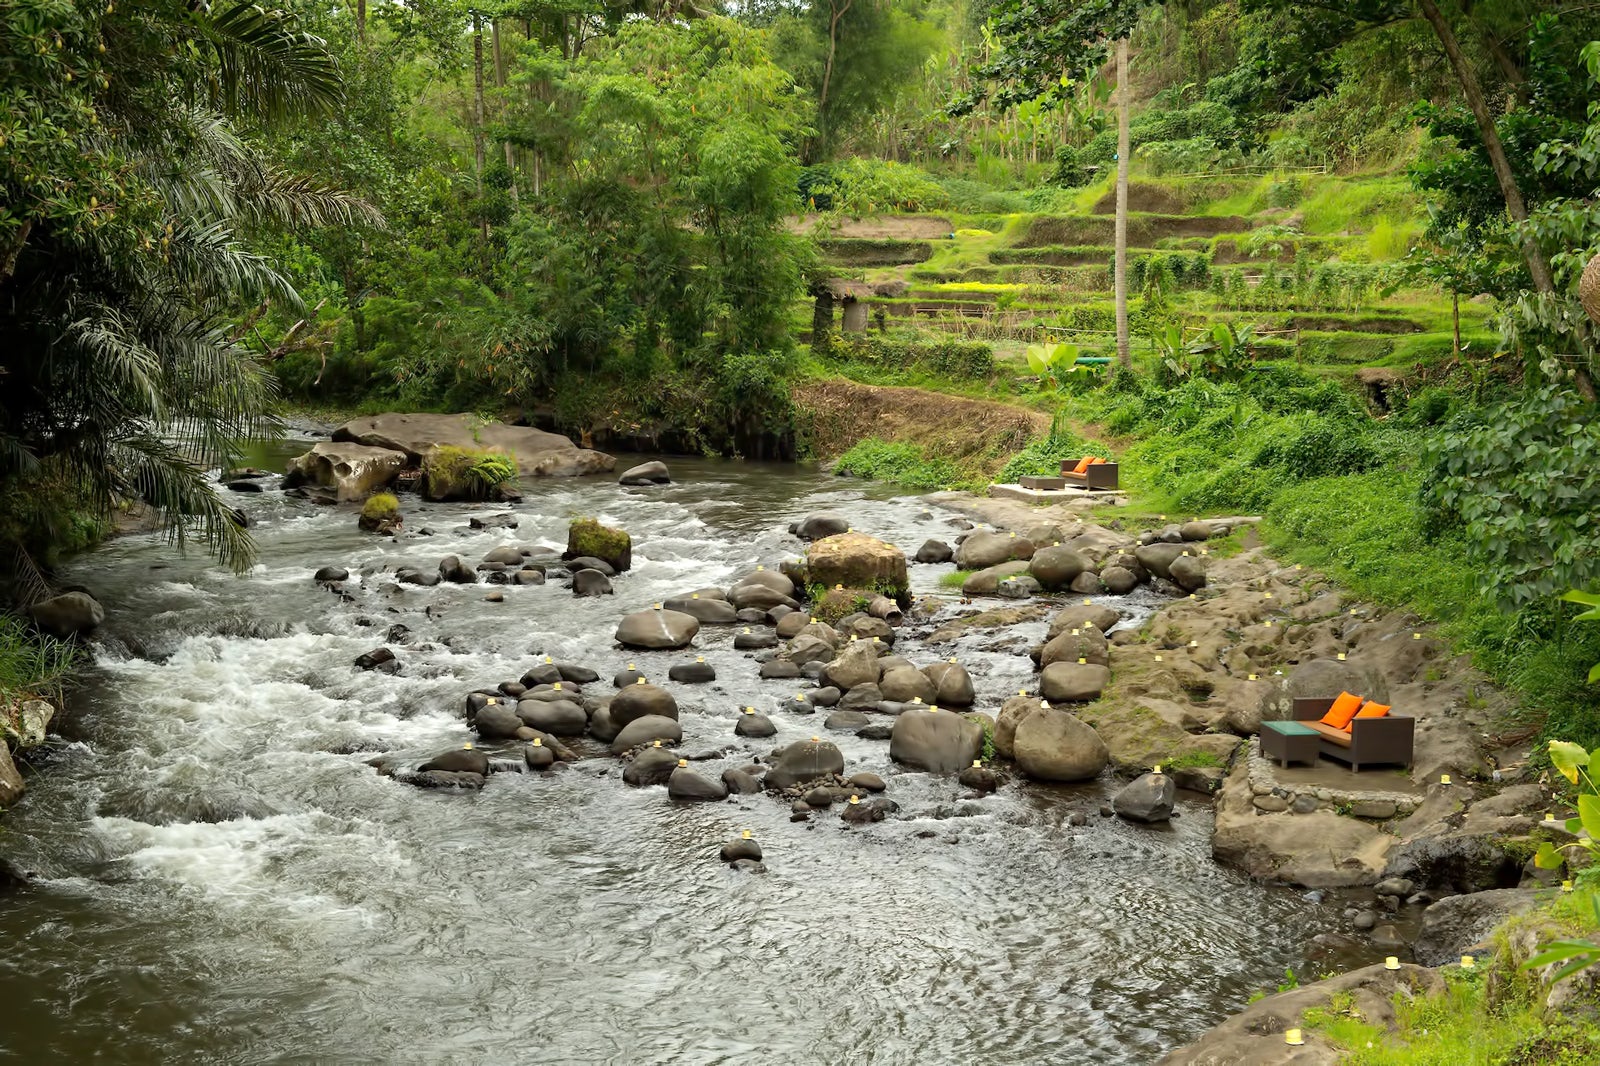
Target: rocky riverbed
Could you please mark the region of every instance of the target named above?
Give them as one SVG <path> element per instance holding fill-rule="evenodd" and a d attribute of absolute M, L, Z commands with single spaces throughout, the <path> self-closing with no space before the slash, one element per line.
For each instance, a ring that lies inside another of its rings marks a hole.
<path fill-rule="evenodd" d="M 106 958 L 89 969 L 31 941 L 16 962 L 60 977 L 8 989 L 47 1010 L 68 984 L 163 960 L 214 978 L 229 959 L 249 957 L 235 1005 L 197 990 L 176 1010 L 193 1025 L 287 1001 L 290 1015 L 351 999 L 380 974 L 392 1008 L 333 1027 L 336 1047 L 467 1047 L 548 1025 L 551 1054 L 581 1060 L 612 1048 L 649 1061 L 686 1048 L 760 1046 L 888 1061 L 913 1046 L 941 1059 L 1032 1056 L 1071 1040 L 1082 1061 L 1147 1062 L 1309 959 L 1328 969 L 1407 949 L 1431 896 L 1518 883 L 1524 871 L 1509 834 L 1538 834 L 1536 783 L 1491 795 L 1471 674 L 1407 620 L 1346 603 L 1315 576 L 1276 564 L 1251 545 L 1248 519 L 1123 531 L 1112 509 L 1084 513 L 946 496 L 929 504 L 786 469 L 672 462 L 672 473 L 554 483 L 507 510 L 409 502 L 398 537 L 361 534 L 351 512 L 262 491 L 249 502 L 265 547 L 262 565 L 242 582 L 134 537 L 85 562 L 79 576 L 107 602 L 97 675 L 71 702 L 50 767 L 12 817 L 7 856 L 36 875 L 10 920 L 64 908 Z M 1292 695 L 1358 684 L 1420 714 L 1416 771 L 1303 780 L 1254 760 L 1245 738 Z M 568 529 L 579 514 L 630 534 L 628 566 L 579 564 Z M 127 1003 L 108 989 L 75 1030 L 16 1047 L 64 1051 L 119 1022 Z M 639 966 L 662 976 L 654 1001 L 678 1021 L 643 1030 L 632 1019 Z M 588 1022 L 536 994 L 557 974 L 583 991 Z M 246 1046 L 163 1031 L 137 1038 L 164 1052 Z M 322 999 L 300 986 L 337 957 L 361 963 Z M 729 1043 L 707 1044 L 693 1018 L 720 1019 Z M 979 571 L 958 591 L 939 582 L 960 561 Z M 485 1021 L 476 1004 L 498 990 L 508 1006 Z M 988 1021 L 951 1027 L 946 1010 Z M 270 1025 L 257 1050 L 289 1036 Z M 883 1029 L 892 1002 L 902 1035 Z"/>

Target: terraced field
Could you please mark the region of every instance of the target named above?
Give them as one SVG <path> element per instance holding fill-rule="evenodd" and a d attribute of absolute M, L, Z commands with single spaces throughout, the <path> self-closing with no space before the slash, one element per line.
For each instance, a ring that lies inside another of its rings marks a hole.
<path fill-rule="evenodd" d="M 1175 320 L 1193 331 L 1219 321 L 1254 328 L 1256 360 L 1290 359 L 1324 374 L 1353 375 L 1365 367 L 1421 375 L 1453 360 L 1456 348 L 1450 297 L 1407 277 L 1400 264 L 1421 230 L 1423 210 L 1401 178 L 1355 178 L 1316 175 L 1134 182 L 1129 224 L 1131 309 L 1135 351 L 1152 351 L 1155 324 Z M 991 345 L 1000 369 L 1020 373 L 1025 345 L 1043 341 L 1069 341 L 1087 354 L 1105 354 L 1113 347 L 1112 256 L 1114 197 L 1104 185 L 1083 191 L 1074 213 L 997 215 L 923 214 L 839 220 L 819 215 L 795 221 L 795 228 L 817 234 L 830 271 L 870 284 L 869 319 L 874 330 L 898 340 L 958 339 Z M 1494 346 L 1484 307 L 1463 298 L 1460 315 L 1461 343 L 1476 353 Z M 795 317 L 804 341 L 811 322 L 809 306 Z"/>

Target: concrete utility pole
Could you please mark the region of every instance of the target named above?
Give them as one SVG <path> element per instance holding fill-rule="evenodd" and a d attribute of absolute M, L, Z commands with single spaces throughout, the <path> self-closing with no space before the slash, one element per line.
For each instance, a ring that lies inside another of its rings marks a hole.
<path fill-rule="evenodd" d="M 1128 320 L 1127 235 L 1129 185 L 1130 132 L 1129 127 L 1129 44 L 1127 36 L 1117 41 L 1118 145 L 1116 191 L 1114 283 L 1116 341 L 1119 366 L 1125 369 L 1131 368 L 1131 355 Z"/>

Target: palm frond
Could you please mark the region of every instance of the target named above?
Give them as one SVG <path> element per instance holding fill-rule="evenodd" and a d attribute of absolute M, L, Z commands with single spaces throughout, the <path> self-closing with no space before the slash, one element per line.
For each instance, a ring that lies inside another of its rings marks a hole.
<path fill-rule="evenodd" d="M 88 360 L 74 360 L 73 366 L 92 365 L 94 374 L 99 379 L 96 388 L 109 384 L 116 390 L 120 403 L 154 418 L 163 417 L 165 401 L 161 380 L 161 360 L 139 337 L 134 325 L 122 311 L 102 305 L 90 305 L 88 314 L 69 324 L 63 340 L 77 348 Z"/>
<path fill-rule="evenodd" d="M 218 102 L 230 114 L 244 114 L 269 122 L 294 116 L 330 112 L 343 100 L 343 89 L 336 62 L 321 39 L 295 29 L 292 16 L 250 3 L 233 3 L 195 22 L 200 34 L 213 49 L 219 65 Z"/>
<path fill-rule="evenodd" d="M 385 225 L 383 214 L 378 208 L 360 197 L 306 177 L 263 165 L 258 184 L 241 182 L 238 189 L 240 214 L 255 221 L 271 221 L 287 226 L 321 227 L 339 225 L 380 228 Z"/>
<path fill-rule="evenodd" d="M 246 251 L 235 239 L 231 228 L 223 221 L 203 225 L 185 225 L 172 231 L 165 249 L 163 272 L 182 289 L 201 300 L 239 296 L 251 299 L 274 298 L 297 310 L 302 306 L 299 295 L 290 282 L 262 256 Z"/>
<path fill-rule="evenodd" d="M 196 532 L 220 561 L 241 573 L 254 563 L 256 552 L 254 541 L 205 476 L 205 471 L 171 442 L 153 433 L 148 426 L 135 423 L 125 426 L 120 434 L 108 441 L 108 456 L 129 491 L 153 506 L 161 518 L 169 541 L 183 549 Z"/>

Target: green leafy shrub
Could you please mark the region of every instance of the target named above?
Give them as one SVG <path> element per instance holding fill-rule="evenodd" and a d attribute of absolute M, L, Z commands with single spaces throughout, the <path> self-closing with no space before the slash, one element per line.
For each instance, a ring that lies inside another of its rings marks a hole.
<path fill-rule="evenodd" d="M 954 463 L 946 459 L 928 456 L 919 446 L 908 442 L 893 442 L 875 438 L 868 438 L 859 442 L 838 459 L 834 467 L 835 473 L 898 483 L 915 489 L 941 489 L 973 487 L 979 480 L 965 473 Z"/>
<path fill-rule="evenodd" d="M 1590 588 L 1600 583 L 1600 527 L 1594 520 L 1593 501 L 1600 497 L 1600 427 L 1586 401 L 1559 386 L 1551 386 L 1453 423 L 1448 431 L 1429 442 L 1422 456 L 1427 473 L 1422 496 L 1432 531 L 1461 530 L 1481 571 L 1482 591 L 1518 607 L 1551 598 L 1570 588 Z"/>
<path fill-rule="evenodd" d="M 1098 455 L 1102 458 L 1112 458 L 1103 446 L 1089 444 L 1058 420 L 1048 436 L 1033 442 L 1010 459 L 996 477 L 999 483 L 1016 483 L 1024 476 L 1058 476 L 1062 460 L 1079 460 L 1087 455 Z"/>

